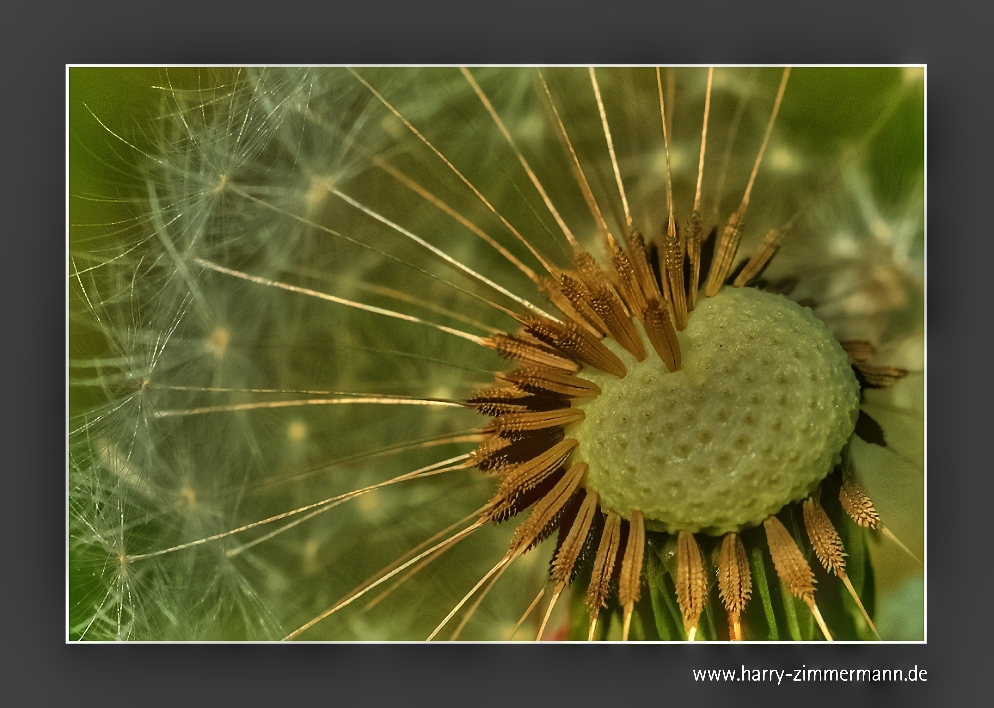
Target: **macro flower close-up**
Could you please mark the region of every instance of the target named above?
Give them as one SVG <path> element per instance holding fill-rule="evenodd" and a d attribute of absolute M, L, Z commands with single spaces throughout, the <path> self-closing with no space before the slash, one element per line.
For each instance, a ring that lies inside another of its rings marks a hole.
<path fill-rule="evenodd" d="M 69 275 L 68 636 L 70 640 L 379 641 L 646 640 L 651 641 L 923 641 L 925 637 L 925 260 L 924 67 L 561 67 L 69 68 Z"/>

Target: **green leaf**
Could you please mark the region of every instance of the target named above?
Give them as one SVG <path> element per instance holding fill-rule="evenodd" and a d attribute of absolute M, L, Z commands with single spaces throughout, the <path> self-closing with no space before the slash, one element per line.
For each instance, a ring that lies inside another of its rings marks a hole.
<path fill-rule="evenodd" d="M 661 550 L 656 543 L 651 543 L 646 557 L 648 561 L 647 577 L 656 629 L 660 640 L 667 641 L 678 641 L 685 640 L 681 615 L 675 601 L 675 589 L 669 581 L 669 575 L 660 556 Z"/>
<path fill-rule="evenodd" d="M 766 639 L 775 641 L 780 639 L 772 601 L 772 595 L 767 578 L 763 551 L 763 547 L 759 545 L 753 545 L 749 550 L 749 559 L 752 576 L 753 588 L 753 601 L 757 594 L 761 601 L 767 624 L 768 633 Z"/>

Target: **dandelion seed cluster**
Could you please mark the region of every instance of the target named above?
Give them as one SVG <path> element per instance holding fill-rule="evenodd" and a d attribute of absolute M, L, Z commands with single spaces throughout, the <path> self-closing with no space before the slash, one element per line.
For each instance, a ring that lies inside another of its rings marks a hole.
<path fill-rule="evenodd" d="M 777 69 L 716 69 L 709 95 L 706 69 L 663 70 L 641 67 L 597 69 L 598 104 L 587 69 L 471 69 L 472 85 L 458 68 L 162 71 L 156 125 L 137 131 L 90 104 L 72 103 L 71 126 L 91 126 L 71 161 L 70 320 L 70 637 L 85 639 L 423 639 L 459 606 L 441 638 L 488 639 L 533 638 L 550 598 L 516 627 L 549 578 L 549 564 L 566 531 L 501 566 L 465 605 L 458 604 L 505 555 L 527 511 L 505 523 L 481 525 L 433 554 L 429 550 L 472 525 L 501 480 L 466 463 L 484 441 L 487 418 L 465 403 L 513 368 L 485 340 L 516 332 L 527 317 L 562 314 L 542 278 L 570 268 L 574 254 L 565 230 L 605 268 L 611 257 L 589 204 L 595 202 L 613 234 L 631 233 L 625 211 L 646 240 L 651 268 L 667 227 L 667 161 L 679 233 L 686 235 L 695 196 L 704 104 L 710 94 L 710 118 L 700 211 L 706 230 L 720 229 L 741 198 L 770 117 L 780 75 Z M 842 405 L 835 437 L 799 488 L 744 519 L 688 516 L 666 529 L 647 527 L 641 571 L 619 560 L 637 533 L 594 517 L 591 526 L 621 549 L 613 577 L 608 571 L 600 637 L 619 638 L 625 583 L 643 587 L 632 621 L 633 638 L 683 639 L 686 608 L 700 606 L 699 637 L 725 639 L 723 597 L 753 597 L 741 609 L 746 639 L 820 639 L 808 610 L 781 588 L 810 588 L 837 638 L 872 638 L 839 575 L 824 572 L 818 562 L 837 528 L 848 557 L 846 582 L 872 607 L 875 586 L 882 602 L 920 577 L 919 565 L 854 523 L 832 464 L 856 471 L 886 525 L 920 558 L 922 551 L 922 80 L 912 69 L 795 69 L 755 182 L 738 257 L 752 254 L 770 228 L 783 230 L 783 243 L 758 285 L 786 292 L 837 351 L 842 340 L 861 385 L 859 423 L 852 400 Z M 570 603 L 562 600 L 545 636 L 587 637 L 584 594 L 598 572 L 596 544 L 578 550 Z M 580 407 L 608 446 L 626 433 L 610 397 L 611 375 L 586 365 L 579 373 L 603 392 Z M 767 547 L 782 527 L 814 576 L 785 575 Z M 747 453 L 791 455 L 765 408 Z M 698 425 L 689 461 L 736 438 Z M 682 533 L 741 529 L 741 546 L 703 539 L 691 548 Z M 701 295 L 683 339 L 733 290 L 706 299 Z M 828 384 L 808 381 L 789 390 L 800 406 Z M 582 435 L 576 460 L 588 460 L 594 488 L 596 444 Z M 880 426 L 887 446 L 846 438 Z M 820 482 L 823 507 L 798 503 Z M 96 70 L 77 69 L 74 83 L 81 94 Z M 669 161 L 664 146 L 659 94 L 666 100 Z M 912 373 L 885 389 L 889 365 Z M 684 368 L 670 376 L 693 374 L 694 348 L 686 346 Z M 808 419 L 795 410 L 783 423 L 802 427 Z M 732 570 L 752 569 L 747 591 Z M 749 353 L 742 378 L 763 358 Z M 681 514 L 695 501 L 676 494 Z M 685 570 L 695 552 L 702 572 Z M 626 466 L 612 457 L 603 469 Z"/>
<path fill-rule="evenodd" d="M 844 352 L 814 315 L 780 296 L 749 289 L 736 289 L 702 302 L 682 338 L 683 368 L 670 374 L 658 359 L 641 365 L 623 351 L 617 351 L 631 370 L 623 380 L 596 371 L 586 374 L 599 384 L 603 394 L 580 406 L 587 415 L 572 433 L 580 442 L 580 457 L 591 464 L 586 486 L 599 492 L 603 504 L 629 517 L 635 507 L 644 511 L 647 525 L 669 532 L 705 530 L 715 535 L 759 525 L 769 515 L 809 495 L 832 468 L 853 431 L 858 411 L 858 386 Z"/>

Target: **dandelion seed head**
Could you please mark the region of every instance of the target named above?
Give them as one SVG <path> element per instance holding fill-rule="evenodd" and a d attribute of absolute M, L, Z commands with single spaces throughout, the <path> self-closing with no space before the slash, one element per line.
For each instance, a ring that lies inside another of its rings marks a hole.
<path fill-rule="evenodd" d="M 857 416 L 859 388 L 844 352 L 819 320 L 781 296 L 734 288 L 703 302 L 695 311 L 687 330 L 680 334 L 683 368 L 670 374 L 659 359 L 640 363 L 615 346 L 630 370 L 624 379 L 583 372 L 600 386 L 603 394 L 579 405 L 587 416 L 569 432 L 580 442 L 579 456 L 591 465 L 584 484 L 598 493 L 604 506 L 626 516 L 641 508 L 649 528 L 721 534 L 754 526 L 792 502 L 805 498 L 829 473 L 851 435 Z"/>
<path fill-rule="evenodd" d="M 278 639 L 315 618 L 487 502 L 498 479 L 470 467 L 394 483 L 406 474 L 473 451 L 487 422 L 470 407 L 327 402 L 352 395 L 464 401 L 511 366 L 495 352 L 435 325 L 480 338 L 516 330 L 529 302 L 560 316 L 548 299 L 544 266 L 570 267 L 572 248 L 480 100 L 456 67 L 414 70 L 267 69 L 163 72 L 161 123 L 145 155 L 109 139 L 140 176 L 130 188 L 104 191 L 129 199 L 121 225 L 102 228 L 109 237 L 71 242 L 72 413 L 70 451 L 71 636 L 87 639 Z M 919 78 L 895 70 L 874 85 L 873 105 L 848 133 L 822 117 L 813 131 L 792 96 L 811 102 L 811 81 L 784 98 L 784 112 L 758 180 L 741 243 L 746 254 L 768 229 L 794 221 L 764 279 L 801 275 L 795 301 L 807 297 L 835 336 L 864 337 L 878 343 L 882 363 L 921 361 L 921 332 L 914 314 L 921 292 L 923 218 L 913 173 L 893 192 L 882 189 L 870 122 L 904 95 L 915 99 Z M 542 71 L 607 225 L 619 242 L 627 232 L 617 182 L 625 188 L 634 220 L 652 244 L 666 228 L 665 162 L 654 73 L 650 68 L 596 70 L 619 161 L 616 180 L 587 70 L 553 69 Z M 506 524 L 488 524 L 408 576 L 407 570 L 309 629 L 303 639 L 423 639 L 505 553 L 523 515 Z M 687 473 L 662 485 L 662 494 L 701 518 L 711 500 L 689 499 L 693 488 L 743 456 L 795 465 L 805 452 L 771 443 L 792 424 L 791 416 L 765 414 L 780 398 L 765 396 L 761 402 L 702 409 L 658 396 L 651 409 L 674 426 L 662 470 L 682 463 Z M 471 69 L 565 223 L 603 267 L 612 254 L 581 193 L 533 70 Z M 736 207 L 770 111 L 779 70 L 716 69 L 701 213 L 724 217 Z M 683 237 L 695 191 L 707 70 L 662 72 L 668 102 L 675 215 Z M 473 611 L 470 598 L 460 639 L 509 638 L 519 617 L 546 582 L 557 533 L 513 562 Z M 850 452 L 876 502 L 908 470 L 855 440 Z M 677 571 L 666 535 L 648 530 L 646 583 Z M 918 390 L 906 380 L 892 389 L 866 392 L 868 401 L 920 412 Z M 913 521 L 893 524 L 903 538 L 917 536 L 915 499 L 878 501 L 884 519 L 904 515 Z M 636 410 L 604 388 L 605 418 L 633 417 Z M 657 486 L 621 465 L 616 470 L 640 494 L 660 494 Z M 916 435 L 874 409 L 896 447 Z M 558 636 L 571 607 L 567 587 L 545 635 Z M 513 638 L 534 638 L 550 594 Z M 593 541 L 575 593 L 581 597 L 597 548 Z M 606 608 L 599 621 L 617 638 L 621 632 Z M 507 298 L 467 271 L 480 274 L 518 298 Z M 624 433 L 632 447 L 656 430 Z M 803 437 L 815 424 L 802 419 L 795 433 Z M 878 588 L 901 574 L 877 574 Z M 789 399 L 806 415 L 812 401 Z M 698 637 L 716 635 L 702 622 Z M 430 253 L 409 234 L 438 249 Z"/>

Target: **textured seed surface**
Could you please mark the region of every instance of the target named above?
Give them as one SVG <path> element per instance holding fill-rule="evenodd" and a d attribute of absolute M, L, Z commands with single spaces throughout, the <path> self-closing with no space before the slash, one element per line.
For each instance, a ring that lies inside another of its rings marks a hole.
<path fill-rule="evenodd" d="M 623 359 L 629 374 L 623 379 L 587 367 L 579 374 L 601 386 L 602 395 L 579 404 L 587 416 L 568 432 L 581 443 L 576 455 L 591 466 L 584 486 L 599 493 L 603 507 L 630 519 L 633 508 L 643 510 L 647 529 L 702 532 L 717 535 L 757 525 L 789 503 L 805 498 L 832 468 L 853 431 L 858 413 L 859 387 L 844 351 L 824 325 L 808 310 L 783 297 L 748 288 L 725 288 L 717 296 L 700 301 L 679 339 L 683 357 L 681 370 L 670 373 L 658 357 L 650 356 L 640 363 L 609 338 L 603 341 Z"/>

